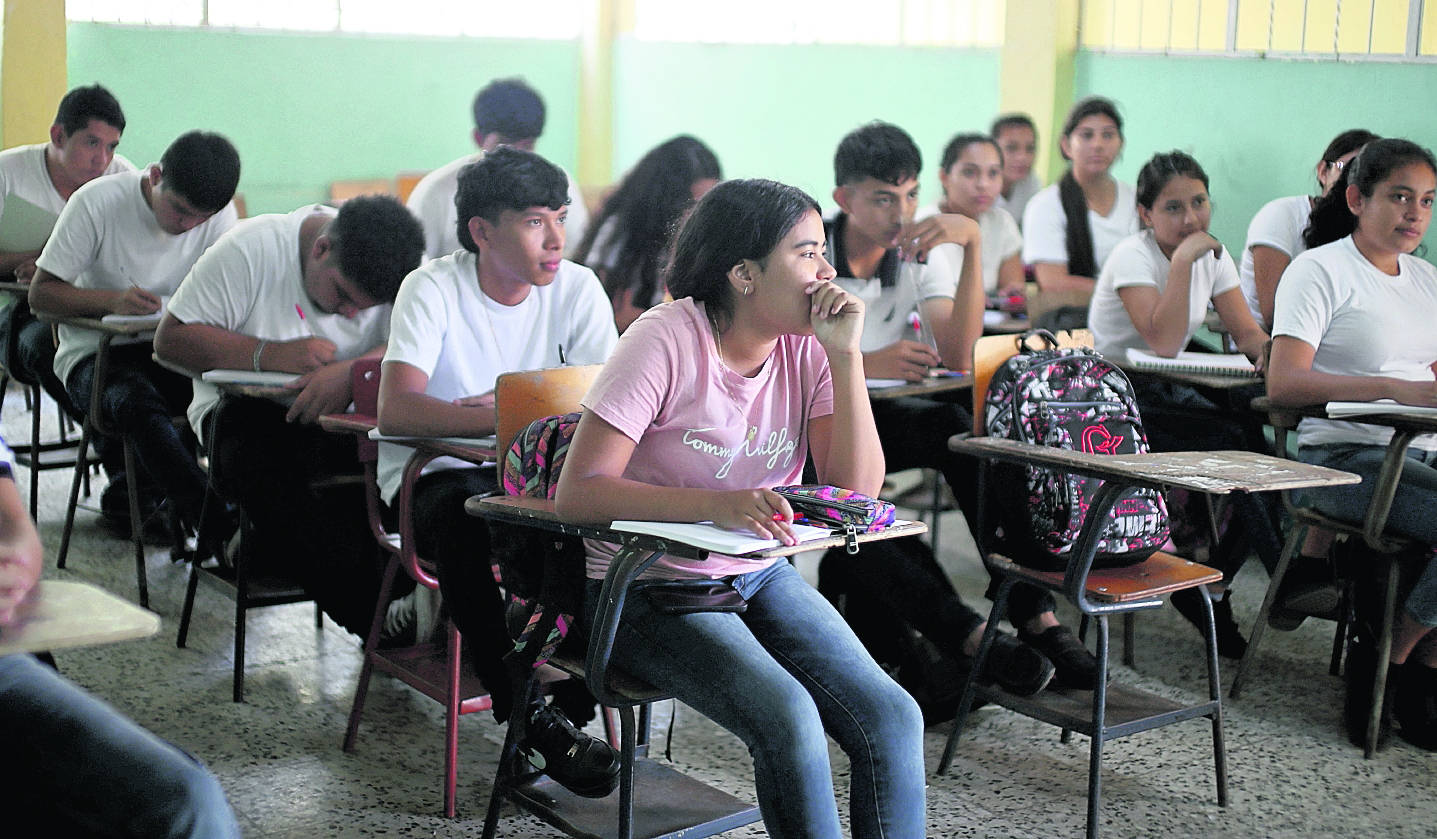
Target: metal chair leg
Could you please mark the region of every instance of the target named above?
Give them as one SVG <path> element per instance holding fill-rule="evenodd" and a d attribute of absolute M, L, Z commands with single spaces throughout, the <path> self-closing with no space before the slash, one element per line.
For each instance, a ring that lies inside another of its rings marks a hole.
<path fill-rule="evenodd" d="M 92 423 L 87 416 L 82 426 L 82 435 L 78 450 L 78 455 L 67 507 L 66 519 L 62 534 L 62 540 L 57 559 L 57 568 L 65 568 L 82 478 L 87 467 L 89 446 L 93 433 Z"/>

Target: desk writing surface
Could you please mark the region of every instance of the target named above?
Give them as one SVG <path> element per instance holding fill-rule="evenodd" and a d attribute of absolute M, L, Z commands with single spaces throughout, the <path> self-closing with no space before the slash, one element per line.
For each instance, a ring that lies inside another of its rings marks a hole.
<path fill-rule="evenodd" d="M 161 620 L 158 615 L 88 583 L 56 580 L 41 580 L 17 623 L 0 629 L 0 655 L 61 649 L 149 637 L 159 631 Z"/>
<path fill-rule="evenodd" d="M 918 396 L 972 388 L 973 380 L 971 373 L 954 374 L 926 378 L 916 382 L 889 383 L 890 380 L 871 380 L 875 382 L 882 382 L 883 386 L 870 386 L 868 392 L 869 398 L 879 400 L 896 398 L 906 396 Z"/>
<path fill-rule="evenodd" d="M 19 296 L 27 296 L 30 288 L 30 283 L 24 283 L 16 281 L 4 281 L 0 283 L 0 293 L 9 294 Z"/>
<path fill-rule="evenodd" d="M 1060 449 L 993 437 L 954 438 L 949 444 L 954 450 L 985 458 L 1047 467 L 1097 478 L 1156 488 L 1178 487 L 1211 494 L 1225 494 L 1235 491 L 1258 492 L 1359 483 L 1361 479 L 1353 474 L 1263 454 L 1238 451 L 1192 452 L 1103 455 Z"/>
<path fill-rule="evenodd" d="M 1268 397 L 1262 396 L 1252 400 L 1251 406 L 1254 410 L 1273 414 L 1289 425 L 1293 425 L 1301 418 L 1333 419 L 1343 421 L 1390 427 L 1400 430 L 1410 430 L 1425 433 L 1437 433 L 1437 417 L 1417 414 L 1383 413 L 1333 417 L 1327 412 L 1325 403 L 1301 406 L 1284 406 L 1273 404 Z"/>
<path fill-rule="evenodd" d="M 50 317 L 37 313 L 37 317 L 44 321 L 95 331 L 106 335 L 117 336 L 152 338 L 158 321 L 132 321 L 116 322 L 90 317 L 74 317 L 70 316 Z"/>
<path fill-rule="evenodd" d="M 567 524 L 559 520 L 552 500 L 511 496 L 475 496 L 466 501 L 465 508 L 469 514 L 494 520 L 539 527 L 543 529 L 616 543 L 634 539 L 644 549 L 660 549 L 701 559 L 706 558 L 708 552 L 695 548 L 683 552 L 674 550 L 668 541 L 655 537 L 616 531 L 600 526 Z M 829 538 L 808 541 L 794 546 L 778 546 L 743 554 L 742 558 L 768 558 L 788 556 L 813 550 L 844 546 L 848 542 L 841 532 Z M 884 540 L 909 535 L 919 535 L 928 531 L 928 526 L 920 522 L 902 522 L 873 533 L 860 533 L 857 537 L 859 543 Z"/>
<path fill-rule="evenodd" d="M 405 446 L 423 452 L 452 457 L 478 464 L 494 463 L 498 458 L 494 438 L 472 438 L 393 436 L 379 434 L 377 426 L 369 430 L 368 435 L 371 440 Z"/>

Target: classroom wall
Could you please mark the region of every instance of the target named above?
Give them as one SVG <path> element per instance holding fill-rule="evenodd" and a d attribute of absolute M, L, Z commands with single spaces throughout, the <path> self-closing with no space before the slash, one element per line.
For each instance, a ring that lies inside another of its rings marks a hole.
<path fill-rule="evenodd" d="M 494 76 L 522 75 L 544 95 L 550 116 L 537 150 L 573 172 L 577 157 L 577 42 L 399 37 L 152 28 L 75 23 L 69 25 L 69 84 L 100 81 L 113 89 L 125 108 L 129 124 L 120 150 L 140 166 L 157 159 L 171 139 L 191 127 L 218 130 L 233 138 L 243 157 L 242 189 L 251 213 L 282 211 L 325 198 L 330 180 L 392 176 L 397 172 L 433 169 L 471 150 L 469 105 L 475 90 Z M 997 53 L 993 50 L 865 48 L 863 64 L 853 61 L 858 47 L 670 44 L 623 39 L 615 46 L 614 173 L 617 178 L 652 146 L 678 133 L 694 133 L 714 147 L 730 177 L 768 177 L 798 184 L 829 204 L 832 152 L 843 133 L 872 118 L 892 120 L 910 130 L 934 164 L 951 133 L 985 126 L 997 108 Z M 924 177 L 925 195 L 938 189 L 935 172 Z"/>
<path fill-rule="evenodd" d="M 615 50 L 615 177 L 619 177 L 649 148 L 678 133 L 691 133 L 708 143 L 720 158 L 726 178 L 765 177 L 800 186 L 831 208 L 833 152 L 843 135 L 865 122 L 878 118 L 898 124 L 913 135 L 923 154 L 922 195 L 926 201 L 938 194 L 937 165 L 946 140 L 959 131 L 986 130 L 998 107 L 998 51 L 839 45 L 776 45 L 657 43 L 624 38 Z"/>
<path fill-rule="evenodd" d="M 1432 64 L 1279 60 L 1252 58 L 1128 56 L 1080 52 L 1076 70 L 1077 95 L 1102 94 L 1118 102 L 1125 117 L 1126 150 L 1114 173 L 1131 184 L 1145 161 L 1155 152 L 1179 148 L 1193 155 L 1208 172 L 1214 205 L 1213 233 L 1236 253 L 1243 247 L 1248 221 L 1271 198 L 1318 191 L 1313 169 L 1330 139 L 1347 128 L 1366 128 L 1382 136 L 1405 137 L 1429 148 L 1437 144 L 1437 109 L 1416 105 L 1428 101 L 1437 70 Z M 1436 259 L 1434 233 L 1428 232 L 1426 258 Z"/>
<path fill-rule="evenodd" d="M 276 212 L 326 198 L 329 181 L 429 170 L 471 150 L 469 104 L 476 89 L 494 76 L 522 75 L 544 94 L 550 119 L 538 150 L 572 171 L 577 159 L 577 42 L 374 36 L 153 28 L 73 23 L 68 26 L 69 85 L 103 81 L 120 97 L 130 122 L 120 150 L 140 166 L 157 159 L 175 135 L 197 127 L 221 131 L 237 142 L 245 165 L 241 185 L 251 212 Z M 936 162 L 949 135 L 986 126 L 998 108 L 999 56 L 996 50 L 817 45 L 671 44 L 622 37 L 614 48 L 614 174 L 616 179 L 651 146 L 678 133 L 693 133 L 716 149 L 728 177 L 769 177 L 801 186 L 830 207 L 832 150 L 845 132 L 870 119 L 891 120 L 912 132 L 925 155 L 924 199 L 937 194 Z M 1239 250 L 1251 215 L 1270 198 L 1315 190 L 1312 167 L 1331 136 L 1353 126 L 1437 145 L 1437 109 L 1415 107 L 1437 70 L 1430 64 L 1140 56 L 1082 52 L 1075 63 L 1075 94 L 1101 93 L 1118 100 L 1127 119 L 1127 147 L 1115 172 L 1129 183 L 1153 151 L 1183 148 L 1196 156 L 1212 177 L 1216 236 Z"/>
<path fill-rule="evenodd" d="M 125 110 L 128 124 L 119 151 L 141 166 L 157 160 L 171 140 L 188 129 L 201 128 L 225 133 L 240 150 L 243 170 L 240 187 L 251 213 L 287 211 L 308 202 L 326 200 L 331 180 L 395 176 L 399 172 L 432 169 L 474 150 L 470 106 L 475 91 L 493 77 L 522 75 L 544 95 L 550 116 L 538 150 L 568 168 L 576 162 L 578 44 L 552 41 L 403 37 L 130 27 L 72 22 L 69 26 L 68 74 L 71 86 L 99 81 L 114 91 Z"/>

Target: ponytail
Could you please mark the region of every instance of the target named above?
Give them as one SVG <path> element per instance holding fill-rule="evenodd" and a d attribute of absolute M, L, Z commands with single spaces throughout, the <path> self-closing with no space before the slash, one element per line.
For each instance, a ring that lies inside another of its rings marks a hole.
<path fill-rule="evenodd" d="M 1059 196 L 1066 220 L 1066 245 L 1068 256 L 1068 274 L 1096 279 L 1098 273 L 1088 215 L 1087 198 L 1069 169 L 1061 178 L 1059 184 Z"/>

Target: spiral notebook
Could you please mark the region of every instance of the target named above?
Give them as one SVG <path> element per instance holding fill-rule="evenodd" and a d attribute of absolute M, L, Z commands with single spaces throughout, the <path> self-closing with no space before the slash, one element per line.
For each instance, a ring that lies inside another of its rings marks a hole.
<path fill-rule="evenodd" d="M 1171 358 L 1163 357 L 1144 350 L 1128 349 L 1128 361 L 1135 369 L 1253 378 L 1258 375 L 1253 363 L 1242 354 L 1220 354 L 1184 351 Z"/>

